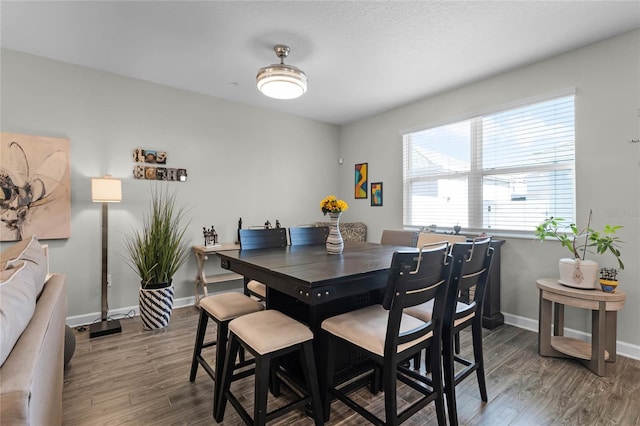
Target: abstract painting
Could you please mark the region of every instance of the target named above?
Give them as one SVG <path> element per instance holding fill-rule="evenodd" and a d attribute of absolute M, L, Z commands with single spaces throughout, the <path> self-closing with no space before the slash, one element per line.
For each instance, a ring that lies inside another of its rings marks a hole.
<path fill-rule="evenodd" d="M 372 182 L 371 185 L 371 206 L 383 206 L 383 183 L 381 182 Z"/>
<path fill-rule="evenodd" d="M 70 238 L 71 203 L 70 156 L 70 143 L 69 139 L 20 134 L 1 133 L 0 160 L 0 241 L 17 241 L 34 235 L 41 240 Z"/>
<path fill-rule="evenodd" d="M 366 199 L 368 196 L 367 188 L 368 170 L 368 163 L 355 164 L 355 199 Z"/>

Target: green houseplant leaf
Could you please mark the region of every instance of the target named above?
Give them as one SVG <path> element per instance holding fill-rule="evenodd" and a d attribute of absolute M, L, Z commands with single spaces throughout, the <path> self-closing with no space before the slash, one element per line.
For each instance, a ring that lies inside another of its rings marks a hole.
<path fill-rule="evenodd" d="M 143 216 L 143 224 L 141 229 L 135 230 L 129 235 L 125 236 L 124 243 L 126 251 L 126 260 L 129 266 L 137 273 L 141 280 L 143 289 L 152 284 L 169 283 L 177 271 L 186 261 L 188 257 L 188 245 L 184 238 L 188 223 L 185 217 L 184 207 L 177 207 L 175 194 L 170 194 L 167 188 L 156 188 L 151 191 L 150 211 Z"/>

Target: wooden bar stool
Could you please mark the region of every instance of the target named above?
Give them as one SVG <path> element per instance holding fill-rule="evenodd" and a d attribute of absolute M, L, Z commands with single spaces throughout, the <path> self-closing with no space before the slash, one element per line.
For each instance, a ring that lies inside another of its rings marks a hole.
<path fill-rule="evenodd" d="M 234 319 L 244 315 L 264 310 L 263 304 L 243 294 L 235 292 L 230 292 L 208 296 L 201 299 L 199 305 L 201 311 L 197 330 L 190 375 L 190 381 L 194 382 L 197 374 L 198 364 L 202 366 L 214 382 L 214 392 L 213 413 L 215 414 L 225 358 L 229 323 Z M 202 355 L 202 349 L 216 345 L 215 369 L 212 368 Z M 209 318 L 217 323 L 216 340 L 205 342 L 204 339 Z M 245 361 L 242 353 L 240 362 L 234 365 L 234 370 L 252 364 L 253 360 Z M 238 374 L 243 377 L 249 375 L 251 371 Z"/>
<path fill-rule="evenodd" d="M 261 425 L 294 409 L 311 404 L 315 425 L 323 425 L 317 374 L 312 345 L 313 333 L 304 325 L 276 310 L 267 310 L 239 317 L 229 323 L 230 336 L 224 366 L 224 371 L 215 418 L 217 422 L 223 421 L 227 400 L 229 400 L 245 423 L 249 425 Z M 267 412 L 267 402 L 270 367 L 273 360 L 291 352 L 299 352 L 300 362 L 304 375 L 306 389 L 292 378 L 286 382 L 300 398 L 271 412 Z M 241 346 L 255 357 L 256 366 L 255 371 L 254 414 L 252 418 L 230 390 L 232 381 L 236 380 L 233 374 L 233 363 Z"/>

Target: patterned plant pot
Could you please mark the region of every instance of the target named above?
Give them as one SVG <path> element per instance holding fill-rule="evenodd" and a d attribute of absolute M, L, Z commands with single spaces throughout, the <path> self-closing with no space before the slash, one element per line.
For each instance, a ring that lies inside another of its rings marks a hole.
<path fill-rule="evenodd" d="M 139 303 L 140 315 L 144 329 L 149 330 L 160 329 L 168 326 L 172 310 L 174 297 L 174 289 L 170 282 L 153 285 L 148 285 L 144 288 L 139 288 Z"/>
<path fill-rule="evenodd" d="M 329 254 L 341 254 L 344 248 L 344 244 L 339 228 L 339 220 L 342 213 L 329 213 L 331 221 L 329 228 L 329 234 L 326 243 L 326 249 Z"/>

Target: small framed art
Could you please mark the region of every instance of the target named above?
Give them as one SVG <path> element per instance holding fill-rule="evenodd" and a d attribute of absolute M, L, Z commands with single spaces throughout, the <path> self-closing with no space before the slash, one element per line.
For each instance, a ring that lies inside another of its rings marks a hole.
<path fill-rule="evenodd" d="M 367 188 L 368 176 L 368 163 L 361 163 L 355 165 L 355 191 L 354 195 L 356 199 L 366 199 L 368 196 Z"/>
<path fill-rule="evenodd" d="M 383 206 L 383 183 L 381 182 L 372 182 L 371 185 L 371 206 Z"/>

